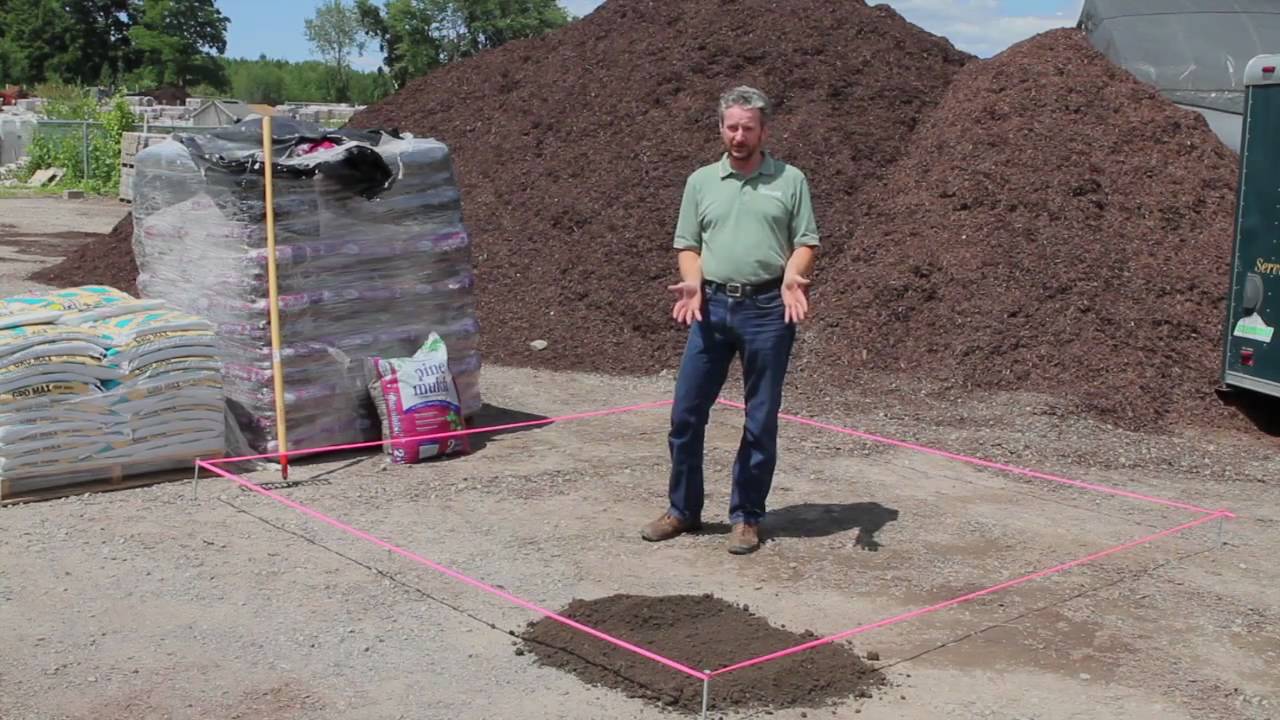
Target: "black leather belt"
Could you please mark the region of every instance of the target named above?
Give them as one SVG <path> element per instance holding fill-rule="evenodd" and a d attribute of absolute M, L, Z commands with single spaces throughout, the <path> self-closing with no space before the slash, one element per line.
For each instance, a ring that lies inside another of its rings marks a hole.
<path fill-rule="evenodd" d="M 732 283 L 721 283 L 713 281 L 704 281 L 704 286 L 715 292 L 720 292 L 730 297 L 737 298 L 751 297 L 780 289 L 784 280 L 778 279 L 756 284 Z"/>

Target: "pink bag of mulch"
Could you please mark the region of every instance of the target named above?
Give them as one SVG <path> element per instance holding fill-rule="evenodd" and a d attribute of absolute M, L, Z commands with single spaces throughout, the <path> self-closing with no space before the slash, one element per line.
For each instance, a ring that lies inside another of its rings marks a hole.
<path fill-rule="evenodd" d="M 368 388 L 380 417 L 385 450 L 394 464 L 411 464 L 435 457 L 471 452 L 465 435 L 428 439 L 411 439 L 463 430 L 464 426 L 457 388 L 449 369 L 447 348 L 443 340 L 434 331 L 413 357 L 389 359 L 376 357 L 367 359 L 371 377 Z"/>

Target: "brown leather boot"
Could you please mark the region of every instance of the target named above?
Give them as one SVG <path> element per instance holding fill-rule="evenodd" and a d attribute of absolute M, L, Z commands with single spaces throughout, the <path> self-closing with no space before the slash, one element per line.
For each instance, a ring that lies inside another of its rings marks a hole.
<path fill-rule="evenodd" d="M 743 523 L 733 524 L 729 539 L 728 552 L 739 555 L 751 553 L 759 548 L 760 542 L 757 525 Z"/>
<path fill-rule="evenodd" d="M 668 540 L 686 532 L 695 531 L 701 529 L 701 523 L 696 520 L 690 520 L 682 521 L 665 512 L 662 516 L 644 526 L 641 533 L 642 538 L 652 542 Z"/>

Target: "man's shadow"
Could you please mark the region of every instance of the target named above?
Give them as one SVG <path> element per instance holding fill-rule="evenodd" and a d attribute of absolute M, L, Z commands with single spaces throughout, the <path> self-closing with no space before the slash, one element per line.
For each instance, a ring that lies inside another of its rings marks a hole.
<path fill-rule="evenodd" d="M 547 416 L 491 405 L 486 403 L 466 422 L 467 428 L 500 428 L 493 431 L 481 431 L 467 436 L 472 453 L 482 450 L 489 441 L 497 437 L 540 429 L 551 425 Z M 511 425 L 518 427 L 504 427 Z"/>
<path fill-rule="evenodd" d="M 760 528 L 760 534 L 763 542 L 778 538 L 810 538 L 825 537 L 854 529 L 859 531 L 854 543 L 865 550 L 875 552 L 882 546 L 875 538 L 875 534 L 890 522 L 898 520 L 900 511 L 874 502 L 841 504 L 819 503 L 803 503 L 785 507 L 769 512 Z M 702 532 L 710 534 L 727 534 L 731 527 L 725 523 L 706 523 Z"/>

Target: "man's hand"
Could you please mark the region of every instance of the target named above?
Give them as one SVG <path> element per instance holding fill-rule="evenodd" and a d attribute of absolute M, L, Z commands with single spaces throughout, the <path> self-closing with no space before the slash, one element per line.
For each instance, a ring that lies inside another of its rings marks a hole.
<path fill-rule="evenodd" d="M 794 249 L 785 270 L 781 292 L 784 304 L 786 322 L 798 324 L 808 316 L 808 287 L 812 282 L 807 278 L 812 273 L 816 257 L 816 248 L 812 246 L 802 245 Z"/>
<path fill-rule="evenodd" d="M 702 302 L 701 284 L 687 281 L 683 281 L 674 285 L 669 286 L 668 289 L 675 292 L 677 296 L 672 313 L 672 317 L 679 322 L 687 326 L 694 322 L 702 320 L 701 308 Z"/>
<path fill-rule="evenodd" d="M 781 291 L 785 310 L 785 322 L 798 324 L 806 318 L 808 311 L 807 288 L 811 284 L 810 280 L 797 274 L 787 274 L 784 279 Z"/>

